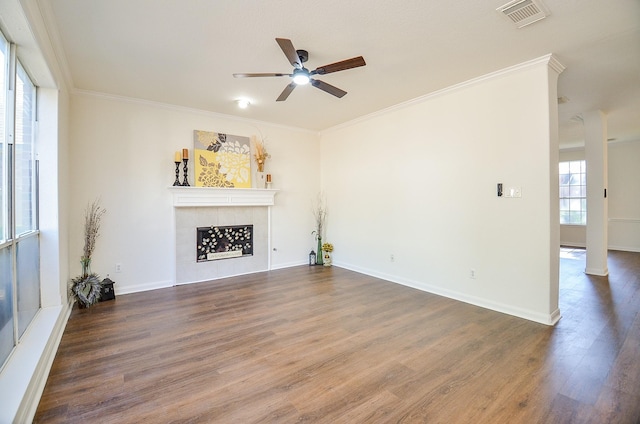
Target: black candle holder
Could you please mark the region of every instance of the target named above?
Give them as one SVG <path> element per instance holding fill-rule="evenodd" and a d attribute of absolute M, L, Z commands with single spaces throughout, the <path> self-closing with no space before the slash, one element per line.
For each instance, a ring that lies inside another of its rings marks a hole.
<path fill-rule="evenodd" d="M 179 172 L 180 174 L 179 167 L 181 162 L 175 162 L 175 180 L 173 184 L 173 186 L 181 186 L 181 184 L 179 180 Z"/>
<path fill-rule="evenodd" d="M 184 186 L 190 186 L 187 179 L 187 174 L 188 168 L 187 163 L 188 165 L 188 159 L 184 158 L 183 160 L 184 168 L 183 166 L 184 176 L 183 181 L 181 185 Z"/>

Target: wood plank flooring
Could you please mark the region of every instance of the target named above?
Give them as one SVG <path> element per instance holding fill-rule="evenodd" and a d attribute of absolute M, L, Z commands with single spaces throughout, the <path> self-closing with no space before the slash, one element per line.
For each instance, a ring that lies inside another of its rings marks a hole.
<path fill-rule="evenodd" d="M 609 252 L 609 278 L 585 276 L 583 256 L 561 259 L 561 320 L 554 328 L 455 301 L 334 267 L 298 267 L 217 281 L 127 295 L 88 309 L 73 309 L 36 415 L 35 423 L 425 423 L 640 423 L 640 253 Z"/>

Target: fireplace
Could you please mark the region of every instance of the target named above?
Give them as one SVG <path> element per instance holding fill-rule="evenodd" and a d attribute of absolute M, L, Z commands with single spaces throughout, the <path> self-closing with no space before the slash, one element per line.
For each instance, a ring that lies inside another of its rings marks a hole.
<path fill-rule="evenodd" d="M 170 189 L 173 195 L 175 242 L 175 285 L 209 281 L 234 276 L 270 270 L 271 264 L 271 210 L 277 190 L 261 189 L 223 189 L 188 187 L 174 187 Z"/>

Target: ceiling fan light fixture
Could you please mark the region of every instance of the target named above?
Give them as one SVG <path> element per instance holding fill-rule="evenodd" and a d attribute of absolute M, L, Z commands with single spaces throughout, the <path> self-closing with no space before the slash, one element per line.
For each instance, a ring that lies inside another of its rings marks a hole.
<path fill-rule="evenodd" d="M 305 85 L 309 83 L 310 81 L 310 77 L 307 71 L 300 69 L 298 69 L 294 71 L 293 78 L 293 82 L 297 85 Z"/>

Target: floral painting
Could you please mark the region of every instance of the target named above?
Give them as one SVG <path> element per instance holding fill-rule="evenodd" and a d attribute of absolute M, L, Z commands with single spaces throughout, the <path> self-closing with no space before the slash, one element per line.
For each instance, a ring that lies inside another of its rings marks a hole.
<path fill-rule="evenodd" d="M 250 138 L 241 136 L 206 131 L 194 130 L 195 187 L 242 188 L 251 188 L 251 165 Z"/>

